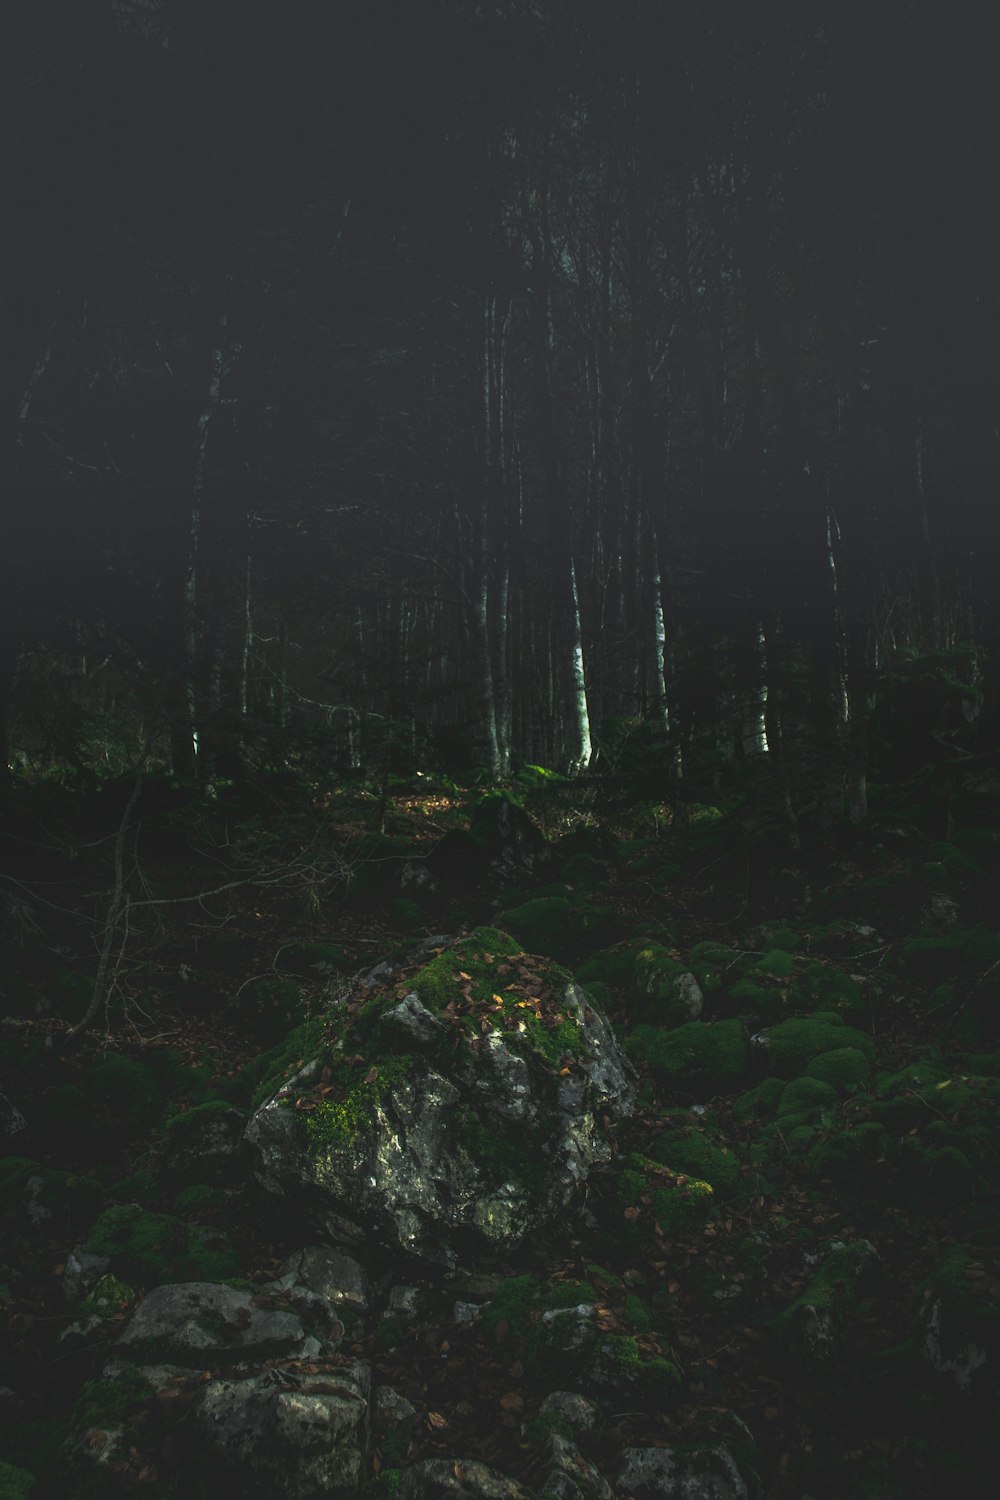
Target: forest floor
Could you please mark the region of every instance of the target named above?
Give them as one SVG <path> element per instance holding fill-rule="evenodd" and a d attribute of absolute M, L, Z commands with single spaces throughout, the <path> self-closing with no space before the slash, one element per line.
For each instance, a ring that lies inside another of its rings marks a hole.
<path fill-rule="evenodd" d="M 761 1494 L 778 1500 L 991 1493 L 1000 1440 L 996 1409 L 1000 1337 L 1000 1211 L 996 1110 L 1000 1092 L 1000 773 L 972 770 L 962 777 L 933 770 L 873 789 L 870 824 L 827 837 L 804 820 L 799 852 L 753 796 L 693 806 L 686 830 L 673 829 L 665 806 L 606 789 L 532 783 L 513 788 L 546 837 L 547 859 L 533 868 L 445 867 L 434 895 L 402 888 L 401 869 L 470 829 L 481 794 L 427 776 L 388 790 L 278 778 L 200 796 L 152 783 L 122 831 L 127 785 L 83 797 L 42 782 L 19 790 L 3 829 L 2 1089 L 28 1122 L 9 1136 L 0 1166 L 0 1311 L 7 1334 L 0 1362 L 0 1459 L 36 1477 L 36 1500 L 68 1489 L 63 1443 L 135 1300 L 128 1282 L 96 1335 L 66 1336 L 79 1314 L 63 1286 L 67 1259 L 104 1208 L 132 1204 L 174 1227 L 158 1250 L 173 1279 L 207 1274 L 195 1246 L 220 1257 L 213 1275 L 251 1285 L 271 1278 L 294 1244 L 256 1213 L 249 1185 L 179 1193 L 163 1168 L 171 1118 L 214 1099 L 248 1108 L 266 1055 L 300 1022 L 348 996 L 359 975 L 385 957 L 401 963 L 421 939 L 489 923 L 569 967 L 609 1014 L 641 1074 L 637 1112 L 615 1130 L 613 1164 L 593 1176 L 586 1215 L 563 1235 L 553 1233 L 478 1280 L 511 1314 L 455 1324 L 456 1285 L 412 1267 L 405 1278 L 422 1292 L 422 1316 L 394 1338 L 369 1336 L 354 1349 L 417 1410 L 405 1454 L 373 1453 L 374 1474 L 418 1457 L 477 1458 L 532 1485 L 543 1436 L 530 1363 L 530 1326 L 510 1298 L 532 1285 L 595 1297 L 601 1326 L 677 1363 L 684 1387 L 675 1405 L 609 1403 L 587 1456 L 601 1469 L 626 1447 L 732 1441 L 747 1429 Z M 845 1029 L 846 1072 L 816 1070 L 808 1047 L 794 1068 L 677 1066 L 636 972 L 640 954 L 654 952 L 665 976 L 693 971 L 705 998 L 702 1020 L 739 1022 L 744 1037 L 797 1019 Z M 856 1291 L 835 1290 L 830 1346 L 822 1359 L 795 1343 L 783 1314 L 814 1286 L 832 1247 L 868 1241 L 878 1257 Z M 655 1175 L 669 1140 L 687 1173 L 716 1179 L 711 1211 L 686 1225 L 658 1222 Z M 115 1478 L 123 1493 L 170 1494 L 171 1452 L 159 1414 L 149 1412 Z M 111 907 L 118 831 L 121 902 L 108 949 L 108 986 L 94 1023 L 74 1046 L 67 1035 L 87 1009 Z M 56 1214 L 28 1214 L 22 1161 L 41 1165 Z M 937 1304 L 950 1322 L 935 1371 L 927 1346 L 927 1309 Z"/>

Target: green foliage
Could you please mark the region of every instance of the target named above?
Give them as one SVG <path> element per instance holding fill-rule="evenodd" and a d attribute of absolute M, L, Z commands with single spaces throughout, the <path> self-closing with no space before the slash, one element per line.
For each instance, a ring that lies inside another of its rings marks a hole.
<path fill-rule="evenodd" d="M 687 1094 L 708 1097 L 733 1090 L 744 1080 L 749 1066 L 749 1045 L 740 1022 L 734 1020 L 711 1023 L 693 1021 L 670 1030 L 663 1030 L 647 1025 L 638 1026 L 627 1040 L 627 1049 L 633 1057 L 646 1064 L 658 1084 Z"/>

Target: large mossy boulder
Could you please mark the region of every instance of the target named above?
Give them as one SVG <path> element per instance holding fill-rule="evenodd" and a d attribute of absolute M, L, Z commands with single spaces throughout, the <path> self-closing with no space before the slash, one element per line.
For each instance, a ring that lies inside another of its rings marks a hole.
<path fill-rule="evenodd" d="M 330 1025 L 315 1054 L 258 1108 L 246 1132 L 258 1189 L 284 1220 L 296 1216 L 329 1244 L 376 1244 L 442 1265 L 470 1264 L 511 1250 L 537 1229 L 562 1224 L 592 1166 L 610 1159 L 606 1125 L 632 1111 L 635 1078 L 605 1019 L 567 974 L 549 961 L 526 954 L 512 936 L 481 927 L 405 974 L 387 976 L 381 987 L 359 993 Z"/>
<path fill-rule="evenodd" d="M 870 1064 L 875 1058 L 875 1047 L 870 1035 L 858 1029 L 845 1025 L 837 1013 L 819 1012 L 812 1016 L 790 1019 L 770 1028 L 755 1039 L 762 1054 L 766 1056 L 770 1073 L 789 1078 L 798 1076 L 813 1059 L 827 1052 L 849 1048 L 859 1052 Z"/>

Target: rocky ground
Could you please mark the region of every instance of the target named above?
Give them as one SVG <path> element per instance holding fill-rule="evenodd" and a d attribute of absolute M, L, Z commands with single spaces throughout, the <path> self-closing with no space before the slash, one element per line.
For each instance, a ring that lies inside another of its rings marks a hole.
<path fill-rule="evenodd" d="M 1000 783 L 972 776 L 875 790 L 871 826 L 835 842 L 806 832 L 802 854 L 750 806 L 695 806 L 689 829 L 672 832 L 662 810 L 521 787 L 527 807 L 430 782 L 397 788 L 386 810 L 361 789 L 316 789 L 272 817 L 232 797 L 201 822 L 182 801 L 149 807 L 129 870 L 132 905 L 96 1026 L 75 1046 L 67 1034 L 87 1005 L 107 899 L 110 813 L 37 795 L 12 821 L 5 891 L 0 1293 L 8 1340 L 0 1369 L 0 1497 L 30 1495 L 524 1497 L 728 1500 L 994 1493 L 1000 1356 L 1000 1215 L 997 1195 Z"/>

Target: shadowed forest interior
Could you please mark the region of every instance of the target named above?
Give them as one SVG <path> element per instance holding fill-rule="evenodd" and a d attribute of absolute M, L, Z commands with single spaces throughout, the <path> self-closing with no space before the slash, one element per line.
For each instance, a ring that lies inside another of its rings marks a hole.
<path fill-rule="evenodd" d="M 6 16 L 6 484 L 0 567 L 0 1257 L 0 1497 L 108 1494 L 498 1500 L 827 1500 L 993 1493 L 1000 1352 L 996 1107 L 1000 1086 L 1000 687 L 997 97 L 985 10 L 883 0 L 30 0 Z"/>

